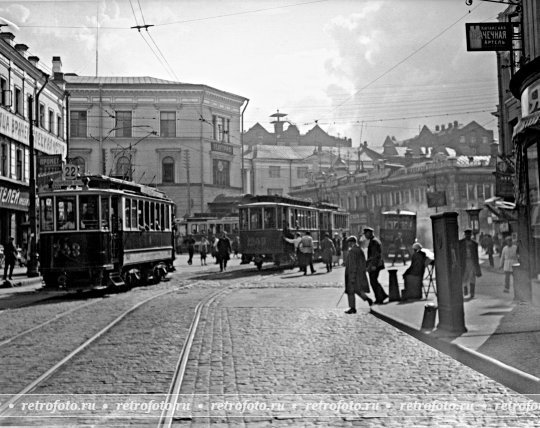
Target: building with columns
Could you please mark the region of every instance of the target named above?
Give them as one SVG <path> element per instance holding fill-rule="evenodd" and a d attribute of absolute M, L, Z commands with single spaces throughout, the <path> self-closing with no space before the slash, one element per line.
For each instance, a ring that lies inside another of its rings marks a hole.
<path fill-rule="evenodd" d="M 69 152 L 70 162 L 78 164 L 81 171 L 116 176 L 155 186 L 166 193 L 177 205 L 176 216 L 181 217 L 197 212 L 205 212 L 208 204 L 219 194 L 238 194 L 242 193 L 241 164 L 242 150 L 240 132 L 242 108 L 247 98 L 201 84 L 189 84 L 147 77 L 94 77 L 65 74 L 67 88 L 70 93 L 70 139 Z"/>
<path fill-rule="evenodd" d="M 15 237 L 15 245 L 24 248 L 28 245 L 30 234 L 29 210 L 30 204 L 30 135 L 33 128 L 34 155 L 58 155 L 60 159 L 65 159 L 67 152 L 65 125 L 66 111 L 65 105 L 66 97 L 62 82 L 57 80 L 55 75 L 49 76 L 41 70 L 38 56 L 29 55 L 27 44 L 15 43 L 15 35 L 4 31 L 0 36 L 0 244 L 4 244 L 9 236 Z"/>

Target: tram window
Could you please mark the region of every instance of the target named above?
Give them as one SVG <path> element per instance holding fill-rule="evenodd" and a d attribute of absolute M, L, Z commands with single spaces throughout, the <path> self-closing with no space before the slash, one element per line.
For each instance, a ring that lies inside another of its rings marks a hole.
<path fill-rule="evenodd" d="M 79 201 L 81 209 L 80 228 L 88 230 L 89 229 L 98 229 L 98 199 L 97 195 L 90 195 L 88 196 L 80 196 Z"/>
<path fill-rule="evenodd" d="M 155 206 L 154 202 L 149 202 L 149 224 L 150 230 L 154 230 L 155 228 Z"/>
<path fill-rule="evenodd" d="M 264 208 L 264 228 L 267 229 L 275 228 L 276 226 L 276 219 L 275 208 L 271 207 L 266 207 L 268 208 Z"/>
<path fill-rule="evenodd" d="M 192 224 L 191 229 L 191 234 L 197 234 L 198 232 L 198 226 L 200 225 L 196 224 Z"/>
<path fill-rule="evenodd" d="M 166 230 L 170 230 L 170 209 L 169 205 L 164 205 L 165 211 L 165 217 L 164 215 L 165 221 L 165 228 Z"/>
<path fill-rule="evenodd" d="M 131 207 L 131 199 L 127 198 L 125 200 L 125 209 L 126 229 L 129 230 L 130 230 L 132 226 Z"/>
<path fill-rule="evenodd" d="M 279 207 L 277 207 L 276 213 L 277 211 L 276 226 L 278 228 L 280 228 L 282 224 L 283 218 L 282 213 L 282 209 Z"/>
<path fill-rule="evenodd" d="M 110 201 L 108 197 L 101 196 L 101 228 L 104 229 L 109 229 L 110 225 L 109 225 L 110 203 Z M 126 218 L 129 218 L 129 212 L 126 212 Z"/>
<path fill-rule="evenodd" d="M 52 231 L 54 227 L 53 218 L 53 201 L 52 197 L 48 197 L 40 199 L 40 216 L 41 222 L 40 227 L 42 231 Z"/>
<path fill-rule="evenodd" d="M 161 230 L 166 230 L 167 226 L 166 225 L 166 216 L 165 218 L 166 213 L 165 206 L 164 204 L 160 204 L 160 226 Z"/>
<path fill-rule="evenodd" d="M 138 208 L 137 213 L 139 230 L 144 230 L 144 201 L 140 200 L 138 202 Z"/>
<path fill-rule="evenodd" d="M 248 210 L 245 208 L 243 208 L 239 210 L 239 218 L 240 226 L 241 230 L 247 230 L 248 228 Z"/>
<path fill-rule="evenodd" d="M 130 213 L 131 219 L 131 225 L 132 229 L 137 229 L 138 225 L 137 212 L 137 200 L 133 200 L 132 198 L 131 203 Z"/>
<path fill-rule="evenodd" d="M 72 230 L 76 229 L 75 218 L 75 206 L 76 204 L 75 199 L 75 195 L 70 197 L 56 197 L 56 230 Z"/>
<path fill-rule="evenodd" d="M 251 208 L 250 211 L 250 228 L 251 230 L 258 229 L 262 229 L 262 208 Z"/>
<path fill-rule="evenodd" d="M 232 232 L 231 228 L 231 224 L 224 224 L 223 226 L 224 230 L 227 234 L 231 234 Z"/>
<path fill-rule="evenodd" d="M 144 228 L 147 230 L 149 230 L 150 215 L 150 202 L 148 201 L 144 201 Z"/>

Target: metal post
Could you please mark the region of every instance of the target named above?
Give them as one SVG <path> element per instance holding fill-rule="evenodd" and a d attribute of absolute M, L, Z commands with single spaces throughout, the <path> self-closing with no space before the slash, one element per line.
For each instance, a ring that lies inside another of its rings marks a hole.
<path fill-rule="evenodd" d="M 242 194 L 246 193 L 245 183 L 245 179 L 244 174 L 245 176 L 244 157 L 244 141 L 243 137 L 244 129 L 244 113 L 246 109 L 249 102 L 249 100 L 246 100 L 246 103 L 242 111 L 241 116 L 241 127 L 240 131 L 241 151 L 241 178 Z"/>

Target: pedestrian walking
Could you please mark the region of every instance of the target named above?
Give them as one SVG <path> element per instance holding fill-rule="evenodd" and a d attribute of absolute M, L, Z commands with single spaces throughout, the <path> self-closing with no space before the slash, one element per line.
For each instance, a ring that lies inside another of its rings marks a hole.
<path fill-rule="evenodd" d="M 188 235 L 184 241 L 184 243 L 187 247 L 189 257 L 188 260 L 188 264 L 192 266 L 192 263 L 194 252 L 195 239 L 190 235 Z"/>
<path fill-rule="evenodd" d="M 511 237 L 506 237 L 506 246 L 502 249 L 500 263 L 500 268 L 504 270 L 505 276 L 504 292 L 508 293 L 510 289 L 510 282 L 512 277 L 512 283 L 514 283 L 513 270 L 513 265 L 518 263 L 518 250 L 517 246 L 513 241 Z"/>
<path fill-rule="evenodd" d="M 404 256 L 403 245 L 403 241 L 402 234 L 403 233 L 399 232 L 394 240 L 394 258 L 392 264 L 393 267 L 399 254 L 404 265 L 406 265 L 405 254 Z"/>
<path fill-rule="evenodd" d="M 217 243 L 217 251 L 218 255 L 217 256 L 219 260 L 220 270 L 222 273 L 227 267 L 227 263 L 230 258 L 230 254 L 232 250 L 231 247 L 231 243 L 225 232 L 223 232 Z"/>
<path fill-rule="evenodd" d="M 206 260 L 210 244 L 209 240 L 204 236 L 201 239 L 199 248 L 200 254 L 201 266 L 206 264 Z"/>
<path fill-rule="evenodd" d="M 293 250 L 296 256 L 299 267 L 301 272 L 305 272 L 305 260 L 301 252 L 300 251 L 299 246 L 301 239 L 302 238 L 300 233 L 296 232 L 293 239 L 287 236 L 284 236 L 283 239 L 288 243 L 293 245 Z M 290 233 L 288 233 L 288 235 L 293 235 Z"/>
<path fill-rule="evenodd" d="M 322 260 L 326 266 L 327 272 L 332 272 L 332 265 L 333 257 L 336 253 L 336 249 L 333 242 L 330 238 L 329 233 L 325 233 L 325 235 L 321 243 L 321 252 Z"/>
<path fill-rule="evenodd" d="M 307 275 L 307 267 L 309 266 L 312 274 L 314 274 L 316 271 L 313 266 L 313 252 L 314 254 L 313 240 L 309 231 L 308 231 L 301 238 L 299 245 L 299 249 L 304 259 L 304 275 Z"/>
<path fill-rule="evenodd" d="M 333 256 L 333 260 L 332 262 L 333 266 L 339 266 L 340 262 L 342 247 L 341 239 L 338 233 L 334 233 L 333 242 L 336 250 L 336 254 Z"/>
<path fill-rule="evenodd" d="M 494 267 L 494 260 L 493 256 L 494 252 L 494 245 L 492 236 L 490 234 L 486 234 L 484 240 L 485 238 L 486 253 L 488 256 L 489 263 L 492 268 Z"/>
<path fill-rule="evenodd" d="M 384 269 L 384 262 L 382 254 L 382 245 L 379 239 L 375 237 L 373 228 L 367 226 L 364 230 L 364 236 L 369 241 L 368 245 L 367 262 L 367 270 L 371 285 L 375 298 L 375 304 L 383 304 L 384 300 L 388 298 L 388 294 L 384 290 L 378 280 L 379 272 Z"/>
<path fill-rule="evenodd" d="M 422 250 L 422 245 L 416 241 L 412 246 L 413 250 L 413 254 L 411 258 L 411 263 L 410 265 L 403 275 L 406 293 L 405 293 L 406 297 L 412 299 L 420 299 L 422 296 L 422 291 L 423 279 L 425 271 L 427 258 L 425 254 Z"/>
<path fill-rule="evenodd" d="M 240 247 L 240 240 L 239 236 L 235 236 L 232 240 L 231 244 L 233 253 L 235 258 L 236 258 L 240 257 L 238 256 Z"/>
<path fill-rule="evenodd" d="M 479 263 L 478 248 L 478 243 L 472 239 L 472 230 L 467 228 L 464 232 L 464 237 L 459 242 L 459 250 L 461 270 L 461 277 L 464 295 L 465 297 L 470 290 L 470 299 L 474 298 L 475 294 L 476 277 L 480 277 L 482 275 Z M 467 287 L 471 288 L 469 291 Z"/>
<path fill-rule="evenodd" d="M 6 279 L 12 280 L 13 271 L 15 266 L 15 264 L 17 257 L 17 252 L 16 248 L 13 243 L 14 238 L 10 236 L 7 241 L 4 245 L 4 263 L 5 261 L 3 280 L 8 280 Z"/>
<path fill-rule="evenodd" d="M 349 244 L 347 241 L 347 237 L 346 232 L 342 232 L 341 243 L 342 254 L 343 258 L 343 262 L 342 266 L 345 266 L 345 261 L 347 257 L 348 247 L 349 249 Z"/>
<path fill-rule="evenodd" d="M 356 299 L 355 294 L 359 295 L 361 299 L 368 302 L 370 307 L 373 303 L 372 299 L 365 294 L 369 292 L 369 286 L 366 274 L 366 261 L 364 252 L 358 244 L 357 238 L 351 235 L 348 239 L 348 244 L 350 245 L 345 262 L 345 292 L 348 298 L 349 308 L 345 313 L 348 314 L 356 314 Z"/>

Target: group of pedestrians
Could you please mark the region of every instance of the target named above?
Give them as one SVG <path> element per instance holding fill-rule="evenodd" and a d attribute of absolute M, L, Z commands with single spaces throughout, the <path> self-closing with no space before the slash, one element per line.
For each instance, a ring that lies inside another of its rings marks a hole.
<path fill-rule="evenodd" d="M 222 232 L 219 238 L 215 236 L 212 243 L 204 236 L 202 236 L 199 245 L 199 249 L 201 264 L 201 266 L 208 264 L 206 262 L 208 253 L 211 253 L 216 260 L 216 264 L 219 264 L 221 273 L 226 270 L 228 261 L 229 261 L 232 253 L 238 256 L 238 246 L 236 246 L 236 250 L 225 232 Z M 192 266 L 195 249 L 196 240 L 189 234 L 184 241 L 188 251 L 188 264 Z"/>

